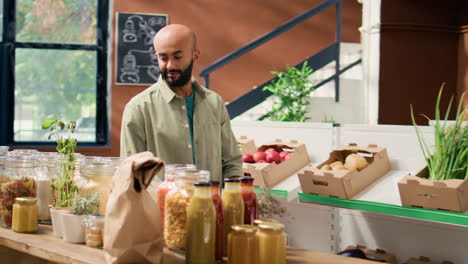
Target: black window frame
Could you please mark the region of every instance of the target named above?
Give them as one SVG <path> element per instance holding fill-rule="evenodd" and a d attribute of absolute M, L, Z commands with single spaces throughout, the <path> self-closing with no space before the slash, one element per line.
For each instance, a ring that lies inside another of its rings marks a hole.
<path fill-rule="evenodd" d="M 56 43 L 34 42 L 16 42 L 16 4 L 17 0 L 3 0 L 3 25 L 2 38 L 0 44 L 0 145 L 7 146 L 55 146 L 56 142 L 32 141 L 14 141 L 14 114 L 15 66 L 15 48 L 22 48 L 48 49 L 67 50 L 89 50 L 96 51 L 97 55 L 96 90 L 96 142 L 90 142 L 78 143 L 79 146 L 105 146 L 109 145 L 108 92 L 108 50 L 109 32 L 108 28 L 109 22 L 109 0 L 97 0 L 97 20 L 96 37 L 97 39 L 95 44 L 76 44 Z"/>

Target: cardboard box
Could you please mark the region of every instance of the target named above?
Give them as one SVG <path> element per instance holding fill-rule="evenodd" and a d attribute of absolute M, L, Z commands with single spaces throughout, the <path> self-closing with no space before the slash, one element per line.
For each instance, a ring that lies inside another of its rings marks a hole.
<path fill-rule="evenodd" d="M 300 143 L 296 140 L 292 140 L 289 142 L 284 142 L 280 139 L 276 139 L 275 141 L 260 146 L 257 151 L 264 151 L 271 147 L 275 148 L 279 147 L 294 154 L 290 158 L 278 164 L 274 163 L 243 163 L 243 170 L 244 174 L 255 178 L 254 184 L 257 186 L 270 188 L 309 164 L 310 162 L 308 153 L 304 144 Z"/>
<path fill-rule="evenodd" d="M 246 136 L 239 136 L 241 137 L 237 139 L 237 142 L 241 151 L 242 154 L 248 154 L 246 153 L 253 154 L 256 152 L 257 152 L 257 148 L 253 139 L 250 139 Z"/>
<path fill-rule="evenodd" d="M 462 180 L 456 179 L 439 181 L 427 179 L 428 174 L 428 170 L 426 166 L 415 175 L 406 175 L 398 184 L 402 205 L 407 206 L 456 212 L 460 212 L 462 213 L 468 210 L 468 180 Z"/>
<path fill-rule="evenodd" d="M 386 263 L 397 264 L 397 263 L 395 255 L 386 252 L 385 250 L 379 249 L 372 250 L 363 245 L 358 244 L 355 246 L 348 246 L 345 250 L 357 248 L 362 250 L 369 259 L 372 259 L 377 261 Z"/>
<path fill-rule="evenodd" d="M 298 175 L 303 193 L 308 193 L 350 199 L 369 185 L 390 171 L 390 165 L 386 148 L 379 147 L 375 144 L 371 144 L 366 147 L 360 146 L 354 143 L 351 143 L 346 146 L 342 146 L 336 150 L 331 152 L 328 160 L 320 164 L 317 168 L 312 166 L 306 166 Z M 344 162 L 347 155 L 355 153 L 365 157 L 369 165 L 362 170 L 321 170 L 322 166 L 338 161 Z"/>
<path fill-rule="evenodd" d="M 454 264 L 454 263 L 450 261 L 436 262 L 431 261 L 428 257 L 421 256 L 417 259 L 415 258 L 411 258 L 407 260 L 404 264 Z"/>

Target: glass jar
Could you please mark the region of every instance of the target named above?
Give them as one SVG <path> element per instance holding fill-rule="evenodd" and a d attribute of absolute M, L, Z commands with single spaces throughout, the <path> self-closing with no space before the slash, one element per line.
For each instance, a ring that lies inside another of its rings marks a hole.
<path fill-rule="evenodd" d="M 0 226 L 5 227 L 11 227 L 12 221 L 12 211 L 15 198 L 20 197 L 36 197 L 36 181 L 35 183 L 37 169 L 40 168 L 39 162 L 31 157 L 26 157 L 14 156 L 6 158 L 6 167 L 4 175 L 0 182 Z"/>
<path fill-rule="evenodd" d="M 243 224 L 244 220 L 244 205 L 240 190 L 240 179 L 225 179 L 225 187 L 223 192 L 222 197 L 224 212 L 224 240 L 225 254 L 227 253 L 228 235 L 233 225 L 238 225 Z"/>
<path fill-rule="evenodd" d="M 207 264 L 214 264 L 215 262 L 216 221 L 216 214 L 211 195 L 211 183 L 204 181 L 194 183 L 195 188 L 194 193 L 187 210 L 187 219 L 186 264 L 196 264 L 200 263 Z"/>
<path fill-rule="evenodd" d="M 258 238 L 256 237 L 257 227 L 250 225 L 234 225 L 228 237 L 228 264 L 258 264 Z"/>
<path fill-rule="evenodd" d="M 254 220 L 254 225 L 257 226 L 263 223 L 280 223 L 277 220 L 269 218 L 261 218 Z"/>
<path fill-rule="evenodd" d="M 6 163 L 6 158 L 8 154 L 9 147 L 7 146 L 0 146 L 0 182 L 2 178 L 5 177 L 4 175 Z"/>
<path fill-rule="evenodd" d="M 202 181 L 209 182 L 211 178 L 211 176 L 210 171 L 206 170 L 200 170 L 200 179 L 198 180 Z"/>
<path fill-rule="evenodd" d="M 184 251 L 186 247 L 186 232 L 187 210 L 194 192 L 194 183 L 199 179 L 199 171 L 197 170 L 188 169 L 176 172 L 175 186 L 172 190 L 168 192 L 165 202 L 164 239 L 165 237 L 166 244 L 171 250 Z"/>
<path fill-rule="evenodd" d="M 168 192 L 175 187 L 175 180 L 177 172 L 189 169 L 193 170 L 196 169 L 195 164 L 171 164 L 165 165 L 164 172 L 164 181 L 156 188 L 157 200 L 158 206 L 160 210 L 162 222 L 162 226 L 164 227 L 165 211 L 165 200 Z"/>
<path fill-rule="evenodd" d="M 216 234 L 215 257 L 216 261 L 221 261 L 224 255 L 224 212 L 223 205 L 220 194 L 220 190 L 219 181 L 210 181 L 211 185 L 211 195 L 213 203 L 216 213 Z"/>
<path fill-rule="evenodd" d="M 20 233 L 30 233 L 37 232 L 38 228 L 38 212 L 37 199 L 29 197 L 17 197 L 13 206 L 13 210 L 12 231 Z"/>
<path fill-rule="evenodd" d="M 286 239 L 284 233 L 284 225 L 280 223 L 265 223 L 258 224 L 259 232 L 258 230 L 257 235 L 259 246 L 259 264 L 286 264 Z"/>
<path fill-rule="evenodd" d="M 83 167 L 83 172 L 81 176 L 84 178 L 84 182 L 77 185 L 79 189 L 83 195 L 91 195 L 96 192 L 100 193 L 99 194 L 100 205 L 99 206 L 99 214 L 103 216 L 105 215 L 106 207 L 108 199 L 109 194 L 109 190 L 113 175 L 124 159 L 119 157 L 95 157 L 91 159 L 87 159 Z"/>
<path fill-rule="evenodd" d="M 253 186 L 254 178 L 250 177 L 243 177 L 240 184 L 241 186 L 241 193 L 244 203 L 245 210 L 244 217 L 244 224 L 252 225 L 254 224 L 254 220 L 258 218 L 259 209 L 257 197 Z"/>
<path fill-rule="evenodd" d="M 15 149 L 11 151 L 8 154 L 9 157 L 31 157 L 37 155 L 39 152 L 37 150 L 33 149 Z"/>
<path fill-rule="evenodd" d="M 39 152 L 36 157 L 40 161 L 42 168 L 39 172 L 36 179 L 37 187 L 37 203 L 39 210 L 38 220 L 42 221 L 47 221 L 51 220 L 51 217 L 49 207 L 53 202 L 53 199 L 51 181 L 57 177 L 59 166 L 59 156 L 57 152 Z"/>
<path fill-rule="evenodd" d="M 85 242 L 86 246 L 91 247 L 102 247 L 103 245 L 104 220 L 104 217 L 100 216 L 96 216 L 90 215 L 92 216 L 87 216 L 83 221 L 83 225 L 85 228 Z"/>

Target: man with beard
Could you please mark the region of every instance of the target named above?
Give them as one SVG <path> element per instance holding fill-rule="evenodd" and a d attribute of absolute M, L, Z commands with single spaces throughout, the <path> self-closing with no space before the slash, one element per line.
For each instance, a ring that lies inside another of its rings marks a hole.
<path fill-rule="evenodd" d="M 196 46 L 196 38 L 194 32 L 184 25 L 173 24 L 165 27 L 156 34 L 153 43 L 161 72 L 159 81 L 131 99 L 125 108 L 122 119 L 121 142 L 121 157 L 148 150 L 169 164 L 195 164 L 198 169 L 210 170 L 212 179 L 219 180 L 230 177 L 243 175 L 241 167 L 241 154 L 231 128 L 230 119 L 222 98 L 216 93 L 201 86 L 192 76 L 193 63 L 197 61 L 200 53 Z"/>

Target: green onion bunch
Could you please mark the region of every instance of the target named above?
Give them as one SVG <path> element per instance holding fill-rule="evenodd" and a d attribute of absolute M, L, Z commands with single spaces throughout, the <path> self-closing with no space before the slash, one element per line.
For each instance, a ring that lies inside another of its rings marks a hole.
<path fill-rule="evenodd" d="M 467 111 L 463 109 L 463 100 L 467 92 L 463 93 L 458 104 L 455 121 L 448 123 L 448 118 L 453 102 L 453 97 L 451 98 L 445 114 L 444 119 L 441 119 L 440 104 L 444 85 L 442 85 L 437 98 L 435 112 L 435 122 L 434 126 L 435 144 L 432 150 L 429 148 L 427 143 L 422 136 L 415 121 L 412 105 L 411 112 L 412 122 L 415 128 L 422 152 L 426 160 L 429 173 L 428 178 L 432 180 L 464 179 L 468 179 L 468 126 L 463 121 Z M 429 120 L 428 116 L 423 116 Z"/>

